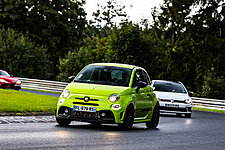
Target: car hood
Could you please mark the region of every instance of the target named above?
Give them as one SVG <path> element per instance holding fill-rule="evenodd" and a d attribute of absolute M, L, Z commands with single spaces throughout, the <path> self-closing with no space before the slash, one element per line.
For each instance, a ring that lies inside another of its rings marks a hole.
<path fill-rule="evenodd" d="M 17 83 L 15 82 L 19 79 L 13 77 L 5 76 L 0 76 L 0 79 L 3 79 L 7 81 L 8 82 L 13 83 Z"/>
<path fill-rule="evenodd" d="M 168 99 L 181 100 L 190 99 L 189 95 L 186 93 L 180 93 L 168 92 L 164 92 L 154 91 L 154 93 L 155 93 L 157 98 L 164 99 Z"/>
<path fill-rule="evenodd" d="M 70 93 L 73 94 L 84 94 L 93 95 L 104 96 L 108 96 L 112 94 L 126 95 L 129 91 L 130 88 L 128 87 L 117 86 L 105 85 L 96 84 L 82 83 L 72 82 L 74 83 L 70 83 L 65 89 L 71 90 L 70 91 Z"/>

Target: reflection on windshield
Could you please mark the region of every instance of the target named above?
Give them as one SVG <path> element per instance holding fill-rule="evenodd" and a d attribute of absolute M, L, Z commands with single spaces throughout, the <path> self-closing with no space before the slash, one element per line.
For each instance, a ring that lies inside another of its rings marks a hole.
<path fill-rule="evenodd" d="M 6 72 L 4 71 L 0 71 L 0 75 L 3 76 L 11 76 Z"/>
<path fill-rule="evenodd" d="M 110 85 L 121 86 L 129 86 L 130 77 L 132 70 L 130 69 L 116 67 L 106 66 L 87 66 L 78 74 L 74 81 L 75 82 L 89 83 L 98 84 Z"/>
<path fill-rule="evenodd" d="M 156 88 L 154 89 L 155 91 L 168 92 L 182 93 L 186 93 L 186 91 L 183 86 L 182 84 L 170 82 L 154 82 L 154 85 L 152 85 Z"/>

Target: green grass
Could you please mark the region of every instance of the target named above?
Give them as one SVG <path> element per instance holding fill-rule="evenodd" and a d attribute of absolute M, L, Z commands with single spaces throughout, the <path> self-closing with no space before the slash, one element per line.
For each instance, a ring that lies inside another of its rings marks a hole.
<path fill-rule="evenodd" d="M 56 108 L 56 106 L 58 99 L 57 97 L 48 96 L 44 95 L 39 95 L 26 92 L 19 91 L 13 90 L 4 89 L 0 89 L 0 113 L 17 113 L 36 112 L 54 112 Z"/>
<path fill-rule="evenodd" d="M 63 92 L 55 92 L 51 91 L 39 90 L 33 89 L 21 88 L 24 90 L 35 91 L 46 92 L 50 93 L 61 94 Z"/>
<path fill-rule="evenodd" d="M 218 110 L 210 109 L 200 108 L 194 107 L 191 109 L 196 110 L 205 111 L 212 112 L 225 113 L 225 110 Z"/>

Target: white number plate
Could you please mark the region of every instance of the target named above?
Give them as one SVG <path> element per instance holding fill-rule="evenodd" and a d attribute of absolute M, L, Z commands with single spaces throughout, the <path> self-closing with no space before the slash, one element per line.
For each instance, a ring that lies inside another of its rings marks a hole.
<path fill-rule="evenodd" d="M 96 112 L 96 107 L 92 107 L 82 106 L 78 106 L 74 105 L 73 108 L 74 111 L 79 111 L 92 112 Z"/>
<path fill-rule="evenodd" d="M 179 108 L 179 105 L 175 104 L 165 104 L 165 107 L 168 107 Z"/>

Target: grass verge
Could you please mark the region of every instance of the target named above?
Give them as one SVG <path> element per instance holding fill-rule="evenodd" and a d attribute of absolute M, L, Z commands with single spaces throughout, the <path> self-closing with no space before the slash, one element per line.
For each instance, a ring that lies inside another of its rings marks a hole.
<path fill-rule="evenodd" d="M 208 109 L 195 107 L 192 107 L 193 110 L 197 110 L 204 111 L 212 112 L 225 113 L 225 110 L 220 110 Z"/>
<path fill-rule="evenodd" d="M 36 91 L 45 92 L 50 93 L 61 94 L 63 92 L 56 92 L 50 91 L 40 90 L 32 89 L 22 88 L 22 90 Z"/>
<path fill-rule="evenodd" d="M 45 95 L 39 95 L 26 92 L 19 91 L 7 89 L 0 89 L 0 113 L 18 113 L 37 112 L 54 112 L 56 108 L 56 106 L 58 99 L 59 98 Z"/>

